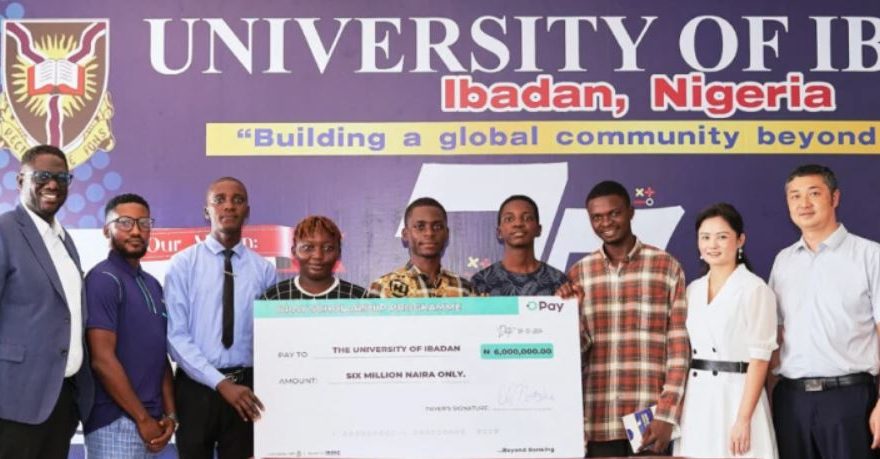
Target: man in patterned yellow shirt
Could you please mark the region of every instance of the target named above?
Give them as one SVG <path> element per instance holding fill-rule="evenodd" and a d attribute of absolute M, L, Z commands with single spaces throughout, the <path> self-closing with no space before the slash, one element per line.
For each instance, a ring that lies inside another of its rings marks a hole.
<path fill-rule="evenodd" d="M 428 196 L 413 201 L 405 211 L 402 238 L 410 253 L 410 259 L 404 266 L 379 278 L 370 285 L 369 295 L 383 298 L 404 297 L 450 297 L 469 296 L 473 294 L 470 282 L 441 267 L 441 259 L 449 238 L 446 211 L 438 201 Z"/>

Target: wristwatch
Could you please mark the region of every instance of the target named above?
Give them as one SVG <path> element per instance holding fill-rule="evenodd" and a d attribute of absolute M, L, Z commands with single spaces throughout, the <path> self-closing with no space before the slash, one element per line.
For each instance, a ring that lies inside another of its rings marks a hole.
<path fill-rule="evenodd" d="M 165 418 L 170 419 L 174 424 L 174 431 L 176 432 L 179 426 L 179 421 L 177 416 L 176 413 L 171 413 L 169 414 L 165 414 Z"/>

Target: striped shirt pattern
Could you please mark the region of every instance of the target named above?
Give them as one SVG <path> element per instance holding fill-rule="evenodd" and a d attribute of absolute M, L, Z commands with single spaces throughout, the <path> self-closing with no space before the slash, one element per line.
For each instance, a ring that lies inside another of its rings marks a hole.
<path fill-rule="evenodd" d="M 383 276 L 372 283 L 369 290 L 369 295 L 381 298 L 426 297 L 461 297 L 474 295 L 472 285 L 469 281 L 445 269 L 441 269 L 436 281 L 432 286 L 429 281 L 428 276 L 420 271 L 415 265 L 408 263 L 404 267 Z"/>
<path fill-rule="evenodd" d="M 620 417 L 657 403 L 656 418 L 677 425 L 684 390 L 690 350 L 686 327 L 685 279 L 679 263 L 668 253 L 637 241 L 634 247 L 618 266 L 614 267 L 601 249 L 585 257 L 574 265 L 569 272 L 569 279 L 583 287 L 585 295 L 582 307 L 583 324 L 592 340 L 592 345 L 584 361 L 584 400 L 585 432 L 588 441 L 606 441 L 627 439 Z"/>
<path fill-rule="evenodd" d="M 364 288 L 346 281 L 335 278 L 334 284 L 326 291 L 316 295 L 306 292 L 299 287 L 298 282 L 298 276 L 278 283 L 266 290 L 260 299 L 265 300 L 289 300 L 312 299 L 357 299 L 366 297 L 367 292 Z"/>

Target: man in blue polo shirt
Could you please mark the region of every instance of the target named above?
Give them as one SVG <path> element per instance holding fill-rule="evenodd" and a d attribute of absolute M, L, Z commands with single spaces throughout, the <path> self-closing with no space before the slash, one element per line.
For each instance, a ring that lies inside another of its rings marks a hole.
<path fill-rule="evenodd" d="M 166 353 L 166 333 L 167 321 L 162 289 L 158 281 L 140 268 L 140 259 L 145 255 L 153 222 L 147 201 L 135 194 L 122 194 L 111 199 L 106 205 L 104 233 L 111 245 L 109 256 L 90 271 L 85 280 L 88 312 L 87 335 L 92 365 L 98 380 L 92 414 L 85 424 L 86 446 L 89 459 L 120 459 L 149 457 L 165 448 L 176 426 L 175 408 L 171 368 Z"/>

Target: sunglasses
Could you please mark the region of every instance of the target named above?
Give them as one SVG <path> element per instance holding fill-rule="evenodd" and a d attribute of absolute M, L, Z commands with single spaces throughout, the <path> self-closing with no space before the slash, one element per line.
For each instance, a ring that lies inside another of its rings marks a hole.
<path fill-rule="evenodd" d="M 53 173 L 46 171 L 34 171 L 29 174 L 34 182 L 38 184 L 45 184 L 54 179 L 60 186 L 68 186 L 72 181 L 74 177 L 72 173 L 66 172 Z"/>

